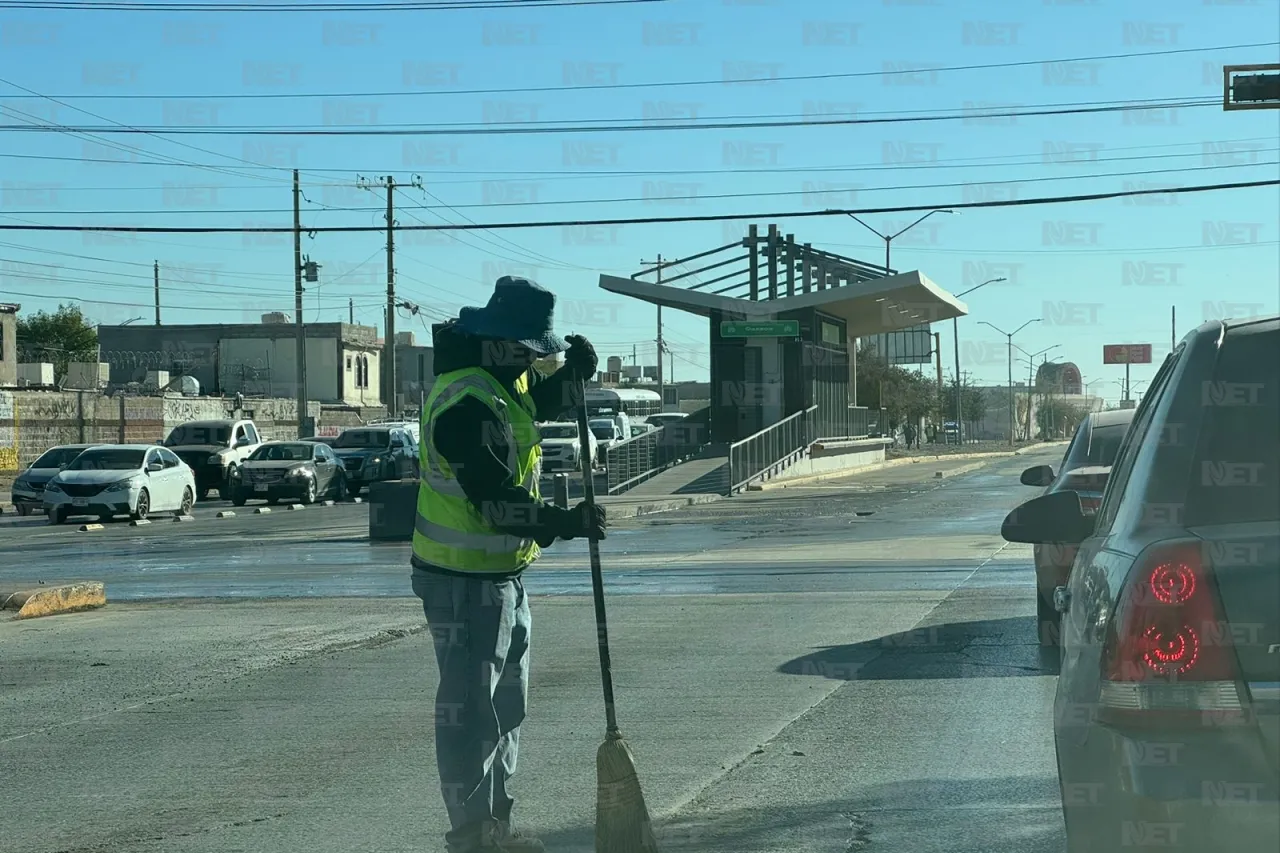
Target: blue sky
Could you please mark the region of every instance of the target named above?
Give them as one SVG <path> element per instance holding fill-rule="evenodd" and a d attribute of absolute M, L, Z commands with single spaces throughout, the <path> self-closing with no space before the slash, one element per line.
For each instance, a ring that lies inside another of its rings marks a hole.
<path fill-rule="evenodd" d="M 373 125 L 545 121 L 633 123 L 656 115 L 714 118 L 856 111 L 859 116 L 963 112 L 966 107 L 1221 97 L 1221 65 L 1277 61 L 1277 47 L 957 71 L 937 67 L 1054 60 L 1276 41 L 1280 32 L 1277 0 L 1137 2 L 773 2 L 687 1 L 631 6 L 345 14 L 17 13 L 0 24 L 5 57 L 0 103 L 5 124 L 190 126 Z M 1137 184 L 1173 186 L 1276 178 L 1280 130 L 1278 111 L 1228 112 L 1211 106 L 1128 113 L 804 128 L 481 136 L 363 137 L 5 134 L 0 224 L 291 225 L 290 168 L 303 171 L 303 225 L 381 225 L 385 195 L 357 188 L 358 177 L 424 182 L 396 197 L 400 224 L 735 213 L 861 206 L 954 204 L 968 199 L 1106 192 Z M 1088 382 L 1119 380 L 1123 369 L 1100 364 L 1103 343 L 1151 342 L 1158 355 L 1169 346 L 1171 306 L 1181 333 L 1216 313 L 1270 313 L 1278 310 L 1280 194 L 1266 188 L 1179 197 L 975 211 L 936 216 L 893 243 L 893 267 L 919 270 L 954 294 L 995 275 L 1011 279 L 965 297 L 972 314 L 960 321 L 962 369 L 984 383 L 1004 381 L 1005 342 L 980 319 L 1007 330 L 1041 317 L 1015 340 L 1026 350 L 1076 362 Z M 161 261 L 164 322 L 248 321 L 267 310 L 293 311 L 291 240 L 225 235 L 140 235 L 129 241 L 88 234 L 0 232 L 0 298 L 33 310 L 75 300 L 98 322 L 151 321 L 151 263 Z M 528 274 L 561 295 L 563 330 L 588 334 L 602 353 L 653 360 L 654 310 L 600 292 L 598 273 L 630 274 L 658 253 L 673 259 L 722 245 L 742 224 L 639 224 L 575 231 L 547 228 L 455 235 L 401 234 L 396 254 L 400 294 L 437 313 L 484 302 L 498 274 Z M 303 250 L 323 267 L 320 289 L 308 291 L 306 320 L 345 320 L 350 298 L 358 321 L 380 325 L 386 260 L 380 233 L 317 234 Z M 883 244 L 850 218 L 769 219 L 816 246 L 881 264 Z M 706 321 L 667 311 L 676 378 L 706 378 Z M 512 93 L 513 88 L 712 81 L 728 77 L 760 83 Z M 898 230 L 916 216 L 866 217 L 881 232 Z M 85 159 L 181 160 L 211 169 Z M 775 76 L 862 74 L 826 80 L 778 81 Z M 706 198 L 724 193 L 791 193 L 753 198 Z M 257 97 L 304 94 L 379 93 L 346 97 Z M 950 323 L 944 323 L 943 353 L 951 354 Z M 485 203 L 522 201 L 539 205 L 484 207 Z M 923 67 L 912 76 L 879 72 Z M 1093 389 L 1117 397 L 1115 383 Z M 1135 384 L 1152 369 L 1134 368 Z"/>

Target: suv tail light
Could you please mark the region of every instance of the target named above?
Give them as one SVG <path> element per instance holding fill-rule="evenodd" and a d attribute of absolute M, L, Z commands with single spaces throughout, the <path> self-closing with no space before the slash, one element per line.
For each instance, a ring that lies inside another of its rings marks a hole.
<path fill-rule="evenodd" d="M 1196 719 L 1205 712 L 1240 712 L 1242 707 L 1237 686 L 1239 674 L 1230 628 L 1225 619 L 1211 565 L 1199 540 L 1161 542 L 1146 549 L 1136 560 L 1129 579 L 1118 600 L 1102 655 L 1104 671 L 1099 696 L 1100 713 L 1116 720 L 1159 713 L 1162 719 L 1183 715 Z"/>

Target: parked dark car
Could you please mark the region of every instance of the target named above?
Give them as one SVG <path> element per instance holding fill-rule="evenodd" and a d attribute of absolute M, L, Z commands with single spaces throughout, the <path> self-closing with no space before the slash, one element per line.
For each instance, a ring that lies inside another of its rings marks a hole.
<path fill-rule="evenodd" d="M 342 500 L 347 496 L 346 475 L 341 463 L 330 448 L 322 443 L 306 440 L 270 442 L 259 446 L 242 465 L 241 476 L 232 497 L 233 505 L 242 506 L 250 499 L 264 499 L 270 505 L 282 500 L 296 500 L 304 504 L 310 504 L 323 497 Z"/>
<path fill-rule="evenodd" d="M 1003 538 L 1015 542 L 1080 544 L 1068 584 L 1054 593 L 1063 618 L 1063 645 L 1055 705 L 1055 738 L 1068 845 L 1070 853 L 1119 851 L 1158 846 L 1162 850 L 1273 853 L 1280 848 L 1280 440 L 1280 317 L 1241 322 L 1210 321 L 1185 337 L 1158 370 L 1122 444 L 1096 516 L 1085 515 L 1077 492 L 1065 490 L 1038 497 L 1012 512 L 1003 525 Z"/>
<path fill-rule="evenodd" d="M 363 488 L 372 482 L 418 477 L 418 446 L 409 432 L 401 428 L 359 427 L 344 430 L 333 443 L 332 449 L 344 465 L 348 495 L 357 496 Z"/>
<path fill-rule="evenodd" d="M 1021 476 L 1022 485 L 1045 487 L 1043 495 L 1061 491 L 1074 491 L 1079 495 L 1082 510 L 1091 516 L 1096 511 L 1121 442 L 1133 418 L 1133 408 L 1091 413 L 1081 421 L 1065 453 L 1058 473 L 1049 465 L 1035 466 L 1024 471 Z M 1053 594 L 1055 589 L 1066 584 L 1077 552 L 1077 546 L 1067 543 L 1037 544 L 1033 548 L 1037 587 L 1037 613 L 1039 638 L 1041 646 L 1058 646 L 1060 637 L 1060 615 L 1053 607 Z"/>

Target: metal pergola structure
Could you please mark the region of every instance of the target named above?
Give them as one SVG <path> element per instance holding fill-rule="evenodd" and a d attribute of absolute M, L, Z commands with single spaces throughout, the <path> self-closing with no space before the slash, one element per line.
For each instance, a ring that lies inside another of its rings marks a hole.
<path fill-rule="evenodd" d="M 664 262 L 632 275 L 633 280 L 681 286 L 689 290 L 759 301 L 766 301 L 835 288 L 895 275 L 894 270 L 813 248 L 810 243 L 797 243 L 794 234 L 781 235 L 776 225 L 770 224 L 765 236 L 760 235 L 758 226 L 752 224 L 743 240 L 731 243 L 687 257 Z M 701 278 L 705 274 L 715 276 L 707 279 Z"/>

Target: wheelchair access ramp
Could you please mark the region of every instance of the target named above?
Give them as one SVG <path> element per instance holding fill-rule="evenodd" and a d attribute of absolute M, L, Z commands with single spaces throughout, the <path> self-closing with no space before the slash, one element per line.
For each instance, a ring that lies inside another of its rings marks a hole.
<path fill-rule="evenodd" d="M 674 465 L 626 491 L 625 496 L 639 498 L 691 494 L 726 494 L 729 486 L 728 459 L 723 457 L 698 458 Z"/>

